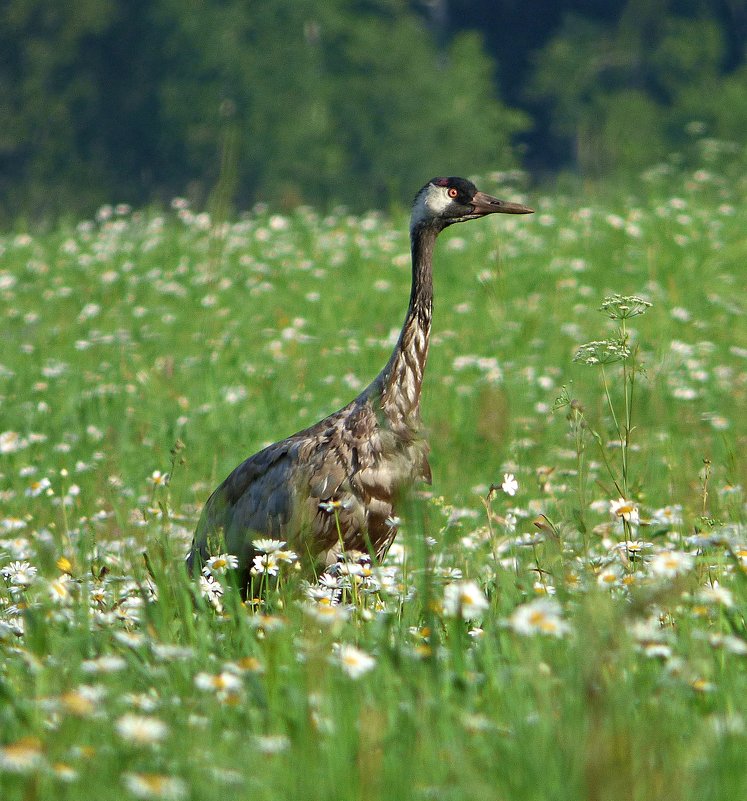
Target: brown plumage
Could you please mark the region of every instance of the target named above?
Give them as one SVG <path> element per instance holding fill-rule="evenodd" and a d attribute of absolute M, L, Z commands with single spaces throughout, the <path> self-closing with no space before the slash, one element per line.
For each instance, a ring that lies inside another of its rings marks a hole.
<path fill-rule="evenodd" d="M 239 585 L 246 588 L 254 555 L 253 542 L 257 537 L 281 538 L 316 568 L 335 562 L 340 550 L 360 550 L 382 559 L 397 532 L 393 522 L 399 497 L 418 480 L 430 483 L 429 449 L 422 432 L 419 405 L 428 350 L 432 309 L 432 256 L 436 238 L 446 226 L 496 213 L 524 214 L 533 211 L 521 204 L 507 203 L 478 191 L 472 182 L 459 178 L 434 178 L 417 194 L 411 216 L 412 283 L 410 301 L 401 333 L 389 361 L 372 383 L 346 406 L 312 426 L 259 451 L 239 465 L 210 496 L 203 510 L 187 560 L 190 571 L 195 570 L 212 554 L 227 552 L 239 557 Z"/>

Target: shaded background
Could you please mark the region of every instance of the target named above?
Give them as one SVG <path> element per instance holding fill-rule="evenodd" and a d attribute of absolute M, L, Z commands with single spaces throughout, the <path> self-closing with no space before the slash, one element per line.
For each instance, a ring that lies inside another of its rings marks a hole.
<path fill-rule="evenodd" d="M 184 194 L 197 204 L 227 210 L 264 200 L 279 205 L 345 203 L 356 209 L 405 202 L 430 175 L 444 172 L 469 174 L 523 167 L 537 180 L 562 176 L 622 179 L 662 159 L 687 163 L 694 138 L 712 137 L 730 142 L 737 158 L 743 157 L 747 114 L 747 4 L 742 0 L 429 0 L 81 0 L 71 5 L 52 0 L 6 0 L 0 13 L 0 223 L 6 226 L 22 216 L 36 221 L 90 212 L 103 202 L 153 203 Z"/>

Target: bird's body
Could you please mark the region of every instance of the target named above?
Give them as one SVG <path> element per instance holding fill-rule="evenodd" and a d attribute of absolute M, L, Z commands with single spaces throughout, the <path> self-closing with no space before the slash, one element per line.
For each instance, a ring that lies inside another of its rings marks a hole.
<path fill-rule="evenodd" d="M 254 554 L 253 541 L 258 537 L 281 539 L 317 568 L 333 562 L 341 551 L 359 550 L 383 558 L 396 533 L 396 505 L 403 492 L 418 481 L 430 482 L 428 446 L 421 429 L 420 397 L 429 344 L 432 309 L 432 255 L 436 237 L 445 226 L 495 212 L 528 213 L 532 210 L 518 204 L 504 203 L 481 193 L 466 179 L 437 178 L 428 183 L 417 195 L 410 224 L 413 270 L 410 301 L 400 337 L 386 366 L 365 390 L 346 406 L 316 424 L 254 454 L 237 467 L 210 496 L 203 511 L 187 561 L 191 570 L 212 555 L 225 552 L 238 556 L 240 586 L 247 586 Z"/>

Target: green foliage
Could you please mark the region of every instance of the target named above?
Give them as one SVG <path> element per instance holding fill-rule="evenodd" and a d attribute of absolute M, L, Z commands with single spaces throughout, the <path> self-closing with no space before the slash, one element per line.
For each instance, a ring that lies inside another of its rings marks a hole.
<path fill-rule="evenodd" d="M 706 0 L 616 0 L 600 12 L 578 11 L 578 3 L 538 1 L 529 17 L 498 4 L 414 3 L 407 0 L 184 0 L 130 0 L 126 3 L 86 0 L 73 6 L 44 0 L 8 0 L 0 27 L 0 225 L 6 226 L 25 214 L 39 220 L 91 212 L 103 202 L 164 203 L 183 195 L 220 218 L 262 200 L 287 210 L 301 203 L 344 204 L 357 210 L 403 204 L 415 187 L 434 174 L 479 174 L 516 167 L 515 143 L 521 139 L 530 165 L 552 173 L 568 168 L 616 187 L 657 161 L 696 164 L 700 156 L 692 147 L 692 130 L 729 143 L 744 163 L 747 120 L 744 11 L 739 3 L 712 4 Z M 506 17 L 518 26 L 515 37 L 495 33 Z M 439 14 L 448 5 L 449 19 Z"/>
<path fill-rule="evenodd" d="M 0 36 L 0 51 L 3 55 L 0 77 L 0 196 L 3 200 L 1 212 L 14 218 L 22 208 L 59 209 L 86 183 L 98 188 L 99 200 L 106 191 L 104 165 L 95 146 L 95 130 L 100 110 L 101 90 L 95 54 L 91 50 L 91 42 L 102 36 L 113 17 L 114 7 L 108 0 L 85 0 L 68 8 L 51 0 L 11 0 L 4 4 Z M 49 196 L 52 189 L 63 194 L 55 199 Z"/>
<path fill-rule="evenodd" d="M 212 192 L 214 211 L 235 201 L 244 207 L 260 199 L 291 206 L 303 201 L 348 202 L 360 208 L 404 201 L 411 189 L 438 173 L 454 174 L 512 167 L 511 137 L 528 124 L 520 113 L 506 109 L 494 96 L 493 67 L 475 33 L 459 35 L 441 52 L 419 17 L 400 0 L 352 4 L 339 0 L 283 0 L 254 4 L 210 0 L 134 2 L 125 9 L 98 2 L 69 8 L 40 1 L 33 7 L 20 3 L 13 6 L 12 24 L 0 32 L 0 43 L 6 47 L 8 68 L 0 74 L 0 101 L 13 125 L 4 129 L 0 155 L 9 168 L 3 175 L 12 202 L 39 212 L 75 204 L 75 197 L 89 209 L 103 198 L 142 201 L 160 192 L 167 197 L 186 193 L 203 203 Z"/>
<path fill-rule="evenodd" d="M 724 31 L 707 6 L 689 10 L 691 16 L 681 16 L 666 3 L 654 4 L 630 0 L 615 25 L 603 25 L 572 14 L 566 17 L 562 28 L 538 55 L 535 73 L 528 90 L 529 96 L 548 103 L 553 110 L 552 123 L 555 134 L 572 144 L 576 166 L 587 176 L 601 176 L 611 173 L 623 174 L 638 170 L 674 152 L 688 149 L 687 124 L 699 120 L 715 136 L 744 142 L 742 121 L 747 111 L 747 98 L 730 90 L 743 76 L 723 74 Z M 724 103 L 724 93 L 733 103 Z"/>

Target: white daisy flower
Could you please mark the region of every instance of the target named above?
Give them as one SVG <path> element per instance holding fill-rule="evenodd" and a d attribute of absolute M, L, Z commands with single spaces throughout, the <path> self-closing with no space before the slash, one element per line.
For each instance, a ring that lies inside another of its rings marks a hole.
<path fill-rule="evenodd" d="M 459 617 L 469 620 L 479 617 L 488 609 L 489 603 L 479 586 L 473 581 L 465 581 L 461 582 L 454 582 L 446 586 L 444 593 L 443 610 L 444 614 L 449 617 Z"/>
<path fill-rule="evenodd" d="M 70 603 L 71 599 L 70 586 L 71 588 L 71 579 L 68 574 L 64 573 L 57 578 L 49 582 L 49 595 L 54 602 L 61 605 L 66 605 Z"/>
<path fill-rule="evenodd" d="M 283 549 L 286 544 L 286 541 L 267 538 L 261 538 L 253 541 L 252 545 L 255 551 L 266 554 L 271 554 Z"/>
<path fill-rule="evenodd" d="M 610 501 L 610 513 L 615 516 L 619 517 L 633 525 L 639 525 L 639 511 L 636 502 L 620 498 L 616 501 Z"/>
<path fill-rule="evenodd" d="M 343 644 L 336 649 L 336 660 L 342 669 L 350 678 L 357 679 L 375 667 L 375 659 L 369 654 L 353 645 Z"/>
<path fill-rule="evenodd" d="M 27 561 L 15 561 L 0 570 L 0 574 L 14 586 L 19 587 L 27 587 L 32 584 L 38 571 L 36 567 L 32 565 Z"/>
<path fill-rule="evenodd" d="M 155 486 L 167 486 L 169 482 L 170 478 L 169 473 L 163 473 L 158 470 L 154 470 L 151 475 L 147 481 Z"/>
<path fill-rule="evenodd" d="M 650 570 L 653 575 L 661 577 L 670 578 L 687 573 L 692 569 L 694 562 L 693 557 L 688 554 L 677 551 L 663 551 L 654 555 L 650 562 Z"/>
<path fill-rule="evenodd" d="M 276 551 L 274 555 L 278 562 L 282 562 L 287 564 L 291 564 L 297 561 L 298 555 L 293 551 L 288 549 Z"/>
<path fill-rule="evenodd" d="M 115 729 L 121 738 L 136 745 L 151 745 L 163 741 L 168 733 L 168 726 L 160 719 L 150 716 L 127 713 L 120 717 L 115 724 Z"/>
<path fill-rule="evenodd" d="M 37 497 L 43 493 L 52 494 L 50 478 L 45 477 L 40 480 L 33 482 L 25 491 L 25 495 L 28 497 Z"/>
<path fill-rule="evenodd" d="M 229 569 L 236 569 L 238 566 L 238 557 L 228 553 L 210 557 L 203 568 L 203 573 L 207 576 L 217 576 L 226 574 Z"/>
<path fill-rule="evenodd" d="M 210 674 L 205 672 L 201 672 L 196 675 L 194 679 L 195 686 L 201 690 L 214 692 L 220 700 L 226 700 L 234 698 L 242 692 L 243 688 L 243 683 L 241 678 L 233 673 L 227 671 L 223 671 L 218 674 Z"/>
<path fill-rule="evenodd" d="M 279 571 L 279 565 L 277 557 L 274 553 L 262 553 L 255 556 L 253 560 L 253 564 L 251 570 L 251 575 L 266 574 L 273 576 L 277 575 Z"/>
<path fill-rule="evenodd" d="M 255 736 L 254 741 L 259 752 L 268 756 L 280 753 L 287 750 L 290 746 L 290 739 L 286 736 L 279 733 L 274 735 L 259 735 Z"/>
<path fill-rule="evenodd" d="M 149 773 L 125 773 L 122 777 L 122 781 L 131 794 L 140 799 L 160 799 L 164 801 L 179 801 L 188 795 L 187 785 L 179 778 L 165 775 Z"/>
<path fill-rule="evenodd" d="M 0 748 L 0 771 L 5 771 L 13 773 L 29 773 L 39 768 L 43 761 L 41 743 L 36 737 L 25 737 Z"/>
<path fill-rule="evenodd" d="M 702 602 L 711 603 L 722 606 L 726 608 L 733 608 L 734 604 L 734 598 L 731 590 L 718 584 L 711 587 L 706 587 L 700 592 L 699 597 Z"/>
<path fill-rule="evenodd" d="M 570 629 L 569 624 L 562 619 L 560 604 L 552 598 L 540 597 L 516 608 L 509 619 L 509 626 L 517 633 L 528 636 L 540 633 L 560 637 L 567 633 Z"/>
<path fill-rule="evenodd" d="M 103 655 L 95 659 L 86 660 L 81 663 L 81 668 L 84 673 L 93 674 L 109 674 L 117 672 L 124 669 L 127 665 L 125 659 L 117 655 Z"/>
<path fill-rule="evenodd" d="M 210 575 L 201 575 L 199 579 L 199 584 L 200 594 L 220 612 L 221 610 L 221 601 L 224 591 L 224 587 Z"/>

